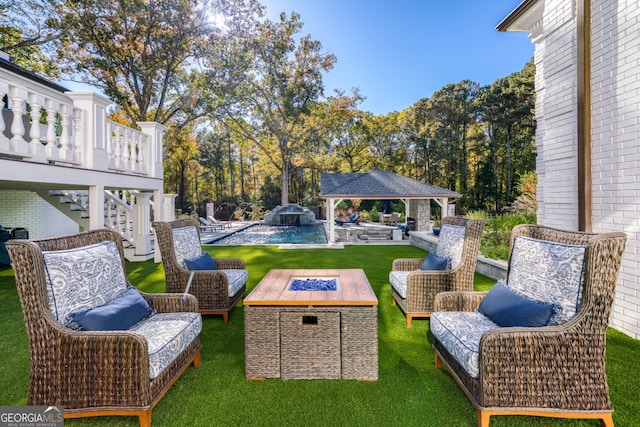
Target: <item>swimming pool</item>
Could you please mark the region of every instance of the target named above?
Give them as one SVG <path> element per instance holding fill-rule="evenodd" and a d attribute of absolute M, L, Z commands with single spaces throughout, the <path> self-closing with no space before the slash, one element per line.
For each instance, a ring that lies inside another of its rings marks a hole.
<path fill-rule="evenodd" d="M 327 244 L 328 242 L 324 225 L 321 223 L 311 225 L 289 226 L 256 224 L 219 239 L 208 242 L 208 244 L 219 245 L 243 245 L 274 244 Z"/>

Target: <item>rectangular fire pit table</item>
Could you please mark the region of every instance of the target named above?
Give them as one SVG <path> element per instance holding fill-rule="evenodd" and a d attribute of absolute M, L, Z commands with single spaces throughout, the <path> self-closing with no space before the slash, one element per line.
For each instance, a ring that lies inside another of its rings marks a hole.
<path fill-rule="evenodd" d="M 245 330 L 245 374 L 248 379 L 278 378 L 287 379 L 351 379 L 373 381 L 378 380 L 377 299 L 362 269 L 330 269 L 326 270 L 271 270 L 244 300 Z"/>

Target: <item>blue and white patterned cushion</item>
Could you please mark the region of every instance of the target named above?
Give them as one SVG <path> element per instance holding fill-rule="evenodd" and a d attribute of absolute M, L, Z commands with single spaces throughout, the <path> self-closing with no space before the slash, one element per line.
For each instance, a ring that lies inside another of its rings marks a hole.
<path fill-rule="evenodd" d="M 195 259 L 202 255 L 202 248 L 197 229 L 192 226 L 185 226 L 187 227 L 176 228 L 172 230 L 174 247 L 177 263 L 183 268 L 188 269 L 185 262 L 186 259 Z"/>
<path fill-rule="evenodd" d="M 446 258 L 450 260 L 450 265 L 448 269 L 455 269 L 460 263 L 462 259 L 466 227 L 462 226 L 458 226 L 449 224 L 445 224 L 441 227 L 436 254 L 440 257 Z"/>
<path fill-rule="evenodd" d="M 158 377 L 192 342 L 200 333 L 202 329 L 202 321 L 200 313 L 184 312 L 177 313 L 160 313 L 152 316 L 133 326 L 129 331 L 138 333 L 146 338 L 148 345 L 150 372 L 150 380 Z"/>
<path fill-rule="evenodd" d="M 248 274 L 247 270 L 243 269 L 231 269 L 229 270 L 218 270 L 223 272 L 227 275 L 228 287 L 228 293 L 230 297 L 234 296 L 246 283 L 248 279 Z"/>
<path fill-rule="evenodd" d="M 123 269 L 119 251 L 117 245 L 114 241 L 106 241 L 91 245 L 60 251 L 43 251 L 43 256 L 47 278 L 47 291 L 50 309 L 55 319 L 69 327 L 74 327 L 74 323 L 70 317 L 71 313 L 92 309 L 105 304 L 123 294 L 127 288 L 127 282 Z"/>
<path fill-rule="evenodd" d="M 406 287 L 408 276 L 412 271 L 391 271 L 389 274 L 389 280 L 392 286 L 400 296 L 404 299 L 406 299 Z"/>
<path fill-rule="evenodd" d="M 511 262 L 507 285 L 513 291 L 537 301 L 555 304 L 557 308 L 549 324 L 562 324 L 569 320 L 575 315 L 580 301 L 583 282 L 584 261 L 586 250 L 585 246 L 572 245 L 540 240 L 520 236 L 515 239 L 511 257 Z"/>
<path fill-rule="evenodd" d="M 435 339 L 439 341 L 447 351 L 465 370 L 471 377 L 478 378 L 479 374 L 479 347 L 481 336 L 486 332 L 499 327 L 485 316 L 482 313 L 474 312 L 433 312 L 430 319 L 430 328 Z"/>

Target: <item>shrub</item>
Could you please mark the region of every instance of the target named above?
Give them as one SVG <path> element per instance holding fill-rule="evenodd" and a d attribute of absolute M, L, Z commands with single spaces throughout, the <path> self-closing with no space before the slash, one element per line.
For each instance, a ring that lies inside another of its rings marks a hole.
<path fill-rule="evenodd" d="M 485 211 L 474 211 L 468 213 L 466 217 L 472 219 L 485 219 L 487 223 L 484 230 L 480 246 L 480 251 L 484 257 L 494 259 L 507 260 L 509 253 L 509 241 L 511 232 L 514 227 L 519 224 L 537 224 L 536 215 L 531 213 L 524 214 L 520 213 L 511 213 L 489 216 Z"/>

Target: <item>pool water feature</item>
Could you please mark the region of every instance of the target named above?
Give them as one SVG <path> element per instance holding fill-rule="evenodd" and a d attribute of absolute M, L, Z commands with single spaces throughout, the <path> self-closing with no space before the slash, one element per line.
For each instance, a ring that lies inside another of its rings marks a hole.
<path fill-rule="evenodd" d="M 256 224 L 221 238 L 208 242 L 208 244 L 221 245 L 256 245 L 263 244 L 267 245 L 278 244 L 327 244 L 328 242 L 323 222 L 310 225 L 305 225 L 295 226 L 287 225 L 283 226 L 275 225 Z"/>
<path fill-rule="evenodd" d="M 307 208 L 296 204 L 290 204 L 283 206 L 278 206 L 265 216 L 264 221 L 265 224 L 274 225 L 312 225 L 316 223 L 316 218 L 314 213 Z"/>

